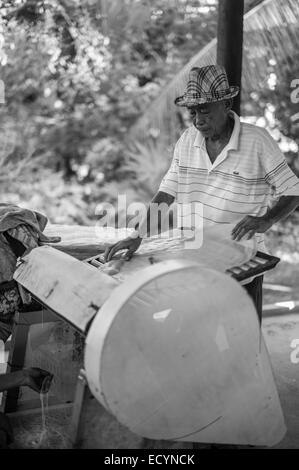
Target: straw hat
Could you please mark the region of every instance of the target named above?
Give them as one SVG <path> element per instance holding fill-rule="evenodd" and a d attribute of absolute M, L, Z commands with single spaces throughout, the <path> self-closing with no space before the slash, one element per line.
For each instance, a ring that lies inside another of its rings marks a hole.
<path fill-rule="evenodd" d="M 186 91 L 183 96 L 176 97 L 175 104 L 179 106 L 194 106 L 200 104 L 211 103 L 233 98 L 239 93 L 239 86 L 229 86 L 227 75 L 223 66 L 217 65 L 210 65 L 201 68 L 197 67 L 192 68 L 189 74 L 189 78 Z"/>

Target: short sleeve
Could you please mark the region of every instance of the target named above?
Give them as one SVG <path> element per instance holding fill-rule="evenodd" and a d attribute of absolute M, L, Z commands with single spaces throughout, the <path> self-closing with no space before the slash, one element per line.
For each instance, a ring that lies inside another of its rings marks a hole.
<path fill-rule="evenodd" d="M 278 145 L 266 130 L 265 132 L 263 142 L 263 162 L 265 173 L 265 182 L 270 185 L 272 189 L 272 195 L 273 199 L 277 199 L 283 196 L 299 196 L 299 180 L 297 177 L 288 165 L 286 160 Z"/>
<path fill-rule="evenodd" d="M 179 142 L 181 141 L 178 141 L 175 147 L 172 162 L 169 169 L 166 174 L 163 178 L 160 185 L 159 190 L 160 191 L 167 193 L 176 198 L 177 197 L 178 189 L 178 179 L 179 157 Z"/>

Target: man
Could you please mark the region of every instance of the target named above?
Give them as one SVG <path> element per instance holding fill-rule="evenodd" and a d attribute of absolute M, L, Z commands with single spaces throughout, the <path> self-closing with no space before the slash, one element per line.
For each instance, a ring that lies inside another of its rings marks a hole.
<path fill-rule="evenodd" d="M 229 86 L 225 69 L 217 64 L 200 68 L 196 67 L 190 71 L 186 92 L 175 100 L 175 105 L 188 107 L 193 123 L 182 135 L 175 146 L 173 161 L 152 202 L 171 205 L 176 199 L 178 204 L 200 202 L 203 206 L 203 218 L 204 226 L 233 223 L 232 239 L 237 241 L 256 237 L 259 249 L 264 250 L 264 241 L 263 234 L 275 223 L 292 212 L 299 205 L 299 181 L 289 167 L 277 144 L 265 130 L 256 126 L 240 122 L 238 115 L 232 111 L 232 99 L 239 93 L 238 86 Z M 108 248 L 105 253 L 105 258 L 108 262 L 118 250 L 127 249 L 127 259 L 131 258 L 142 242 L 142 233 L 137 233 Z M 258 276 L 245 286 L 255 304 L 260 321 L 262 310 L 262 276 Z"/>

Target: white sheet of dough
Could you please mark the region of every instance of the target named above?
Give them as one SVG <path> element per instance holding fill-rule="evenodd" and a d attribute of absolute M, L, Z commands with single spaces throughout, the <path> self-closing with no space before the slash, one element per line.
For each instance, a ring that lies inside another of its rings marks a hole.
<path fill-rule="evenodd" d="M 184 243 L 190 239 L 190 233 L 184 231 L 182 236 L 181 230 L 174 230 L 172 238 L 166 234 L 145 238 L 143 242 L 131 261 L 122 265 L 120 269 L 124 276 L 120 276 L 121 281 L 128 275 L 133 274 L 138 269 L 145 267 L 149 264 L 147 258 L 153 256 L 156 262 L 174 258 L 194 260 L 212 268 L 222 271 L 249 261 L 256 253 L 256 246 L 253 240 L 238 242 L 231 240 L 230 234 L 234 224 L 222 224 L 205 228 L 202 246 L 198 249 L 185 249 L 189 245 Z M 87 258 L 103 251 L 105 247 L 127 237 L 132 231 L 128 229 L 115 229 L 111 227 L 96 227 L 51 225 L 46 227 L 45 234 L 50 236 L 59 235 L 62 239 L 60 243 L 50 245 L 67 252 L 81 259 Z M 112 260 L 109 266 L 120 265 L 116 261 Z"/>
<path fill-rule="evenodd" d="M 202 244 L 199 248 L 193 249 L 189 249 L 188 240 L 189 235 L 182 237 L 181 231 L 176 230 L 174 236 L 170 238 L 165 235 L 162 237 L 152 237 L 144 240 L 140 247 L 129 262 L 117 259 L 113 259 L 104 265 L 101 269 L 105 273 L 110 274 L 117 279 L 122 282 L 130 276 L 134 275 L 136 271 L 146 267 L 150 264 L 150 258 L 153 263 L 174 259 L 195 261 L 203 265 L 221 272 L 247 262 L 255 256 L 257 250 L 255 240 L 253 239 L 246 241 L 238 242 L 231 240 L 231 231 L 234 226 L 230 224 L 224 224 L 207 228 L 203 233 Z"/>
<path fill-rule="evenodd" d="M 95 318 L 86 339 L 85 364 L 89 385 L 93 394 L 118 420 L 136 434 L 152 439 L 271 446 L 280 441 L 286 432 L 285 424 L 268 357 L 253 304 L 246 292 L 236 281 L 224 274 L 196 264 L 180 260 L 162 262 L 142 270 L 117 287 Z"/>

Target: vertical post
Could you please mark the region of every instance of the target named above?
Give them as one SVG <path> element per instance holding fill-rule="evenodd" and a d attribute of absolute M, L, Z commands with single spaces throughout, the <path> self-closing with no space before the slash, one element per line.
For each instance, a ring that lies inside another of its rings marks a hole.
<path fill-rule="evenodd" d="M 243 27 L 244 5 L 244 0 L 219 0 L 218 17 L 217 42 L 217 63 L 224 66 L 227 72 L 228 78 L 230 85 L 238 85 L 240 88 L 240 93 L 234 100 L 233 110 L 240 115 L 242 65 L 243 39 Z"/>

